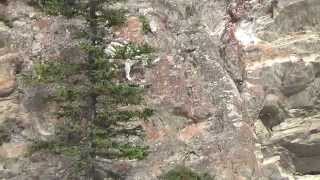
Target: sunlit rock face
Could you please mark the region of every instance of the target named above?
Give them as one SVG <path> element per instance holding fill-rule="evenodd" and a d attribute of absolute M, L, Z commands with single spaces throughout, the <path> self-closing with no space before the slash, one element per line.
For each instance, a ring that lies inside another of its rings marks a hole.
<path fill-rule="evenodd" d="M 112 47 L 129 42 L 151 44 L 157 51 L 151 67 L 147 68 L 138 67 L 128 61 L 126 65 L 126 78 L 131 81 L 148 87 L 145 97 L 147 103 L 156 113 L 146 122 L 141 122 L 146 134 L 146 141 L 150 152 L 147 158 L 141 161 L 101 161 L 100 168 L 109 170 L 128 180 L 155 180 L 177 165 L 183 165 L 200 172 L 206 172 L 220 180 L 289 180 L 293 179 L 304 180 L 319 179 L 320 175 L 320 98 L 320 1 L 316 0 L 172 0 L 128 0 L 125 6 L 128 10 L 128 20 L 123 26 L 105 30 L 106 34 L 114 30 L 114 36 L 106 36 L 106 53 L 112 53 Z M 49 154 L 36 154 L 32 156 L 25 156 L 32 140 L 37 138 L 48 139 L 54 135 L 54 125 L 58 120 L 49 112 L 54 112 L 56 106 L 45 101 L 45 97 L 50 91 L 43 87 L 26 87 L 19 79 L 19 73 L 32 69 L 34 63 L 38 58 L 51 59 L 59 58 L 71 61 L 83 61 L 83 54 L 75 48 L 72 39 L 84 25 L 82 19 L 47 16 L 28 4 L 26 0 L 0 2 L 0 15 L 12 20 L 10 24 L 0 21 L 0 127 L 5 126 L 10 134 L 0 146 L 0 179 L 61 179 L 68 164 L 68 160 Z M 143 14 L 149 21 L 151 32 L 142 34 L 143 23 L 137 18 Z"/>

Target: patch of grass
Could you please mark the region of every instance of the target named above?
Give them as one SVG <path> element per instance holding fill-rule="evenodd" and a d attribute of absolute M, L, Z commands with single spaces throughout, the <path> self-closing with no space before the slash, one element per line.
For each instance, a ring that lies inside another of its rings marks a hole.
<path fill-rule="evenodd" d="M 214 178 L 209 175 L 210 174 L 204 173 L 197 173 L 193 171 L 189 168 L 182 166 L 178 166 L 173 169 L 167 172 L 167 173 L 160 177 L 161 180 L 214 180 Z"/>

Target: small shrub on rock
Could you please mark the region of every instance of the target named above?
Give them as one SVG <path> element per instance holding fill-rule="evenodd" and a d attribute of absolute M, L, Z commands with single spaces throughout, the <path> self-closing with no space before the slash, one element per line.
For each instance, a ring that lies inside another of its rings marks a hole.
<path fill-rule="evenodd" d="M 204 173 L 199 173 L 195 172 L 189 168 L 188 168 L 184 166 L 178 166 L 169 171 L 165 174 L 160 177 L 161 180 L 214 180 L 214 178 L 209 175 L 210 174 Z"/>

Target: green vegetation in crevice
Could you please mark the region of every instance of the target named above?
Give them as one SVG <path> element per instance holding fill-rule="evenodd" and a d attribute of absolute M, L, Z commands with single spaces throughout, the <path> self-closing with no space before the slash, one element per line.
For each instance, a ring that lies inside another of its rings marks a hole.
<path fill-rule="evenodd" d="M 151 30 L 150 23 L 146 16 L 141 15 L 140 17 L 139 15 L 139 19 L 142 24 L 142 30 L 144 33 L 148 33 L 153 32 Z"/>
<path fill-rule="evenodd" d="M 83 36 L 78 48 L 83 52 L 86 57 L 84 62 L 75 62 L 72 60 L 46 60 L 42 59 L 35 63 L 33 71 L 27 74 L 22 75 L 25 83 L 34 86 L 40 85 L 52 90 L 47 100 L 55 102 L 59 108 L 55 114 L 59 121 L 56 127 L 55 135 L 50 141 L 36 140 L 31 148 L 31 153 L 38 151 L 45 151 L 68 157 L 72 159 L 75 169 L 68 175 L 77 177 L 92 178 L 99 170 L 96 164 L 96 157 L 115 160 L 120 159 L 140 160 L 148 156 L 148 148 L 144 143 L 144 132 L 142 126 L 137 122 L 146 120 L 153 115 L 153 110 L 143 105 L 144 101 L 143 97 L 144 89 L 136 84 L 127 82 L 124 78 L 123 67 L 120 62 L 130 59 L 140 60 L 142 58 L 148 58 L 154 50 L 149 45 L 136 45 L 131 43 L 117 48 L 114 55 L 107 55 L 104 51 L 106 47 L 104 39 L 105 25 L 101 18 L 100 9 L 106 1 L 98 0 L 93 0 L 86 3 L 74 6 L 81 8 L 75 10 L 86 19 L 87 28 L 83 30 Z M 111 24 L 116 25 L 123 22 L 122 18 L 118 19 L 119 15 L 116 15 L 117 18 L 112 20 Z M 82 7 L 87 7 L 84 12 Z M 59 3 L 54 5 L 61 7 Z M 112 17 L 111 13 L 108 18 Z"/>
<path fill-rule="evenodd" d="M 213 180 L 215 179 L 208 174 L 206 173 L 198 173 L 191 170 L 191 169 L 184 166 L 177 166 L 160 177 L 161 180 Z"/>

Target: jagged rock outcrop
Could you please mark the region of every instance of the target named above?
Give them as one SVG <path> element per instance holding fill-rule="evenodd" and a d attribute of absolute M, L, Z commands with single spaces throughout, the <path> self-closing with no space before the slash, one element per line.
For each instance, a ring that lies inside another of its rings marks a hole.
<path fill-rule="evenodd" d="M 125 26 L 113 29 L 116 37 L 112 37 L 115 42 L 130 41 L 138 43 L 148 42 L 157 49 L 157 56 L 152 63 L 152 67 L 138 72 L 130 63 L 127 79 L 149 87 L 146 97 L 147 105 L 156 110 L 154 116 L 147 122 L 142 122 L 146 135 L 146 142 L 150 148 L 149 156 L 143 161 L 101 162 L 101 167 L 108 168 L 127 179 L 148 180 L 157 179 L 161 175 L 177 165 L 187 166 L 197 171 L 207 172 L 220 180 L 264 179 L 277 180 L 295 179 L 307 180 L 320 179 L 320 119 L 319 115 L 320 91 L 320 1 L 316 0 L 185 0 L 129 0 L 126 4 L 130 15 Z M 83 24 L 81 19 L 46 16 L 26 3 L 26 0 L 12 0 L 0 5 L 0 17 L 4 16 L 11 21 L 10 25 L 0 22 L 0 126 L 10 122 L 10 139 L 0 146 L 0 178 L 9 179 L 58 179 L 64 172 L 69 163 L 64 159 L 51 155 L 39 154 L 29 157 L 24 157 L 29 143 L 36 138 L 47 138 L 54 133 L 55 118 L 50 115 L 53 106 L 43 101 L 43 97 L 48 92 L 40 87 L 25 88 L 15 75 L 32 67 L 32 62 L 40 58 L 65 58 L 81 59 L 81 55 L 73 47 L 72 38 L 79 30 Z M 145 15 L 149 21 L 151 32 L 147 34 L 142 33 L 143 24 L 139 21 L 138 15 Z"/>
<path fill-rule="evenodd" d="M 319 20 L 320 5 L 319 1 L 307 0 L 301 1 L 289 1 L 279 0 L 274 2 L 270 7 L 266 14 L 261 13 L 266 5 L 264 1 L 259 8 L 259 5 L 253 14 L 258 14 L 252 22 L 254 29 L 251 33 L 244 33 L 247 37 L 251 37 L 253 41 L 247 44 L 243 40 L 245 47 L 245 53 L 244 60 L 246 63 L 247 78 L 245 83 L 246 87 L 243 94 L 246 100 L 250 116 L 257 119 L 256 124 L 256 130 L 259 142 L 262 152 L 262 167 L 265 175 L 272 179 L 318 179 L 319 169 L 319 142 L 317 138 L 319 135 L 318 129 L 319 99 L 319 43 L 319 35 L 318 28 L 320 27 Z"/>

